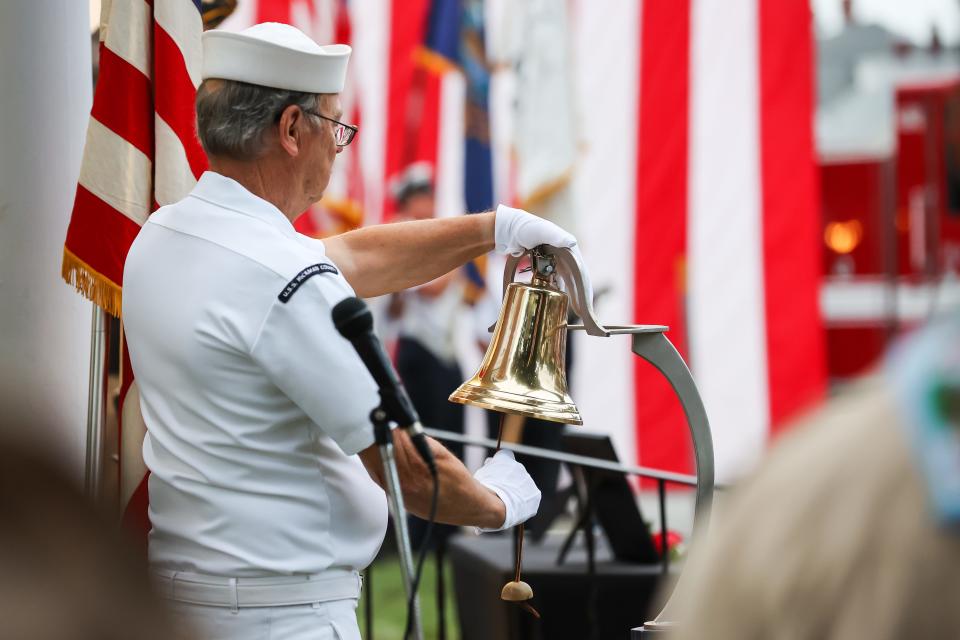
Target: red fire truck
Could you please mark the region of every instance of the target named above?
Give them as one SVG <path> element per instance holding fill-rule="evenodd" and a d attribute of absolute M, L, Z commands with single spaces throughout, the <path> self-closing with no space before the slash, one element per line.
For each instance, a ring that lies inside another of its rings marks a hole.
<path fill-rule="evenodd" d="M 824 279 L 821 301 L 827 333 L 829 374 L 834 381 L 842 381 L 863 373 L 876 363 L 894 335 L 960 302 L 960 74 L 942 74 L 934 80 L 902 80 L 894 84 L 892 150 L 876 153 L 848 153 L 841 156 L 821 154 L 820 169 L 823 219 Z"/>

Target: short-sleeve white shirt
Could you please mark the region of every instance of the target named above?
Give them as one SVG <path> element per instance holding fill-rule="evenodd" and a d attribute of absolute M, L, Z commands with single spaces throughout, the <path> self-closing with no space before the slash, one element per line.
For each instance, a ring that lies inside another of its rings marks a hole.
<path fill-rule="evenodd" d="M 136 237 L 125 262 L 123 312 L 126 339 L 148 431 L 142 451 L 150 472 L 150 562 L 158 567 L 236 577 L 278 574 L 317 574 L 329 568 L 364 568 L 376 556 L 386 529 L 386 503 L 383 491 L 371 480 L 356 454 L 375 442 L 368 415 L 378 401 L 374 383 L 348 342 L 334 330 L 331 307 L 354 292 L 318 241 L 297 233 L 280 210 L 223 175 L 206 172 L 188 197 L 153 214 Z"/>
<path fill-rule="evenodd" d="M 404 292 L 404 301 L 403 314 L 400 320 L 399 336 L 415 339 L 438 359 L 449 365 L 457 362 L 457 354 L 456 331 L 458 323 L 458 317 L 463 311 L 464 286 L 459 280 L 452 282 L 437 296 L 431 298 L 421 295 L 416 291 Z"/>

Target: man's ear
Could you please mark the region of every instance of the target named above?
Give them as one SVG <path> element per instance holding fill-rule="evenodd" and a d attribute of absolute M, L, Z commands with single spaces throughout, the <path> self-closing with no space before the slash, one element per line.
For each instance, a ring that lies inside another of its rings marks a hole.
<path fill-rule="evenodd" d="M 305 120 L 306 116 L 296 105 L 290 105 L 284 109 L 282 113 L 276 129 L 281 147 L 292 157 L 298 156 L 301 147 L 303 128 L 306 124 Z"/>

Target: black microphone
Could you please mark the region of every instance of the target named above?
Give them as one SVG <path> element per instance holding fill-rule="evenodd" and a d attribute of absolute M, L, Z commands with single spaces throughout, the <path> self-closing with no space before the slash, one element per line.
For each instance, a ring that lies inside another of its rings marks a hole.
<path fill-rule="evenodd" d="M 332 308 L 332 320 L 339 333 L 351 343 L 378 386 L 381 399 L 381 406 L 389 418 L 407 431 L 414 446 L 432 473 L 435 473 L 435 462 L 417 413 L 380 341 L 373 332 L 373 316 L 364 301 L 356 297 L 347 297 Z"/>

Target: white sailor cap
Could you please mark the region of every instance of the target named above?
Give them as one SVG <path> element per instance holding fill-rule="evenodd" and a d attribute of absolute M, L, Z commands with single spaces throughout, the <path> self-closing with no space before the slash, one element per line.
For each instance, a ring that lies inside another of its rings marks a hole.
<path fill-rule="evenodd" d="M 433 173 L 431 165 L 423 161 L 410 164 L 401 173 L 390 180 L 388 187 L 394 199 L 399 202 L 415 192 L 431 191 L 433 187 Z"/>
<path fill-rule="evenodd" d="M 350 46 L 339 44 L 321 46 L 295 27 L 279 23 L 261 23 L 238 32 L 211 30 L 202 34 L 203 51 L 202 80 L 214 78 L 238 81 L 273 88 L 320 94 L 343 92 L 348 61 L 351 51 Z"/>

